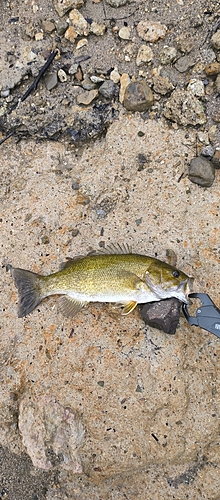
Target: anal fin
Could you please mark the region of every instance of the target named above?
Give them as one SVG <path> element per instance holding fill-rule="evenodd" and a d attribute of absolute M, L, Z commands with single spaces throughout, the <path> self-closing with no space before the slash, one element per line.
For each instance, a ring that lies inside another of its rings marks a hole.
<path fill-rule="evenodd" d="M 72 317 L 78 313 L 84 306 L 87 303 L 79 301 L 78 301 L 69 297 L 70 296 L 62 295 L 59 300 L 59 309 L 65 317 Z"/>

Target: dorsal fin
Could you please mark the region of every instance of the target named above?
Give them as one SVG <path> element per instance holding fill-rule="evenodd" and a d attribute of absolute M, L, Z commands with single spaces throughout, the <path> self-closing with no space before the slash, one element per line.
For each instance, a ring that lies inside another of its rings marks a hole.
<path fill-rule="evenodd" d="M 126 243 L 121 243 L 123 244 L 117 243 L 111 243 L 113 244 L 109 244 L 105 247 L 101 248 L 98 250 L 94 250 L 90 251 L 87 255 L 89 256 L 93 255 L 110 254 L 128 254 L 132 253 L 132 249 L 130 245 Z"/>

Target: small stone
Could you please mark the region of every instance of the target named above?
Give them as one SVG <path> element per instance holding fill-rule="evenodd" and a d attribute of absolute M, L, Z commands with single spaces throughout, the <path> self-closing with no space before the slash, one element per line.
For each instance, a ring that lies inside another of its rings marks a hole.
<path fill-rule="evenodd" d="M 154 91 L 162 95 L 165 95 L 171 92 L 174 88 L 174 87 L 167 77 L 166 77 L 159 75 L 155 75 L 153 78 Z"/>
<path fill-rule="evenodd" d="M 99 25 L 99 24 L 95 22 L 91 22 L 93 23 L 90 26 L 90 32 L 97 36 L 101 36 L 104 35 L 104 34 L 106 30 L 106 26 L 105 24 Z"/>
<path fill-rule="evenodd" d="M 164 46 L 159 53 L 159 57 L 161 64 L 166 65 L 167 65 L 173 62 L 176 58 L 177 52 L 175 48 L 175 47 Z"/>
<path fill-rule="evenodd" d="M 215 87 L 217 92 L 220 93 L 220 75 L 218 75 L 215 81 Z"/>
<path fill-rule="evenodd" d="M 86 91 L 82 93 L 79 94 L 76 98 L 76 100 L 78 104 L 89 105 L 92 101 L 96 99 L 98 95 L 98 91 L 97 89 L 93 89 L 95 90 Z"/>
<path fill-rule="evenodd" d="M 191 57 L 187 56 L 182 56 L 184 57 L 180 57 L 175 64 L 175 68 L 181 73 L 188 71 L 190 68 L 194 66 L 195 62 Z"/>
<path fill-rule="evenodd" d="M 195 183 L 203 187 L 209 187 L 213 184 L 215 177 L 215 169 L 212 163 L 207 159 L 203 157 L 196 157 L 191 160 L 189 170 L 189 174 L 188 176 L 191 182 Z"/>
<path fill-rule="evenodd" d="M 47 74 L 46 75 L 44 79 L 47 90 L 51 90 L 55 87 L 56 87 L 58 81 L 57 77 L 57 73 L 55 72 Z"/>
<path fill-rule="evenodd" d="M 84 89 L 87 90 L 94 90 L 96 88 L 96 84 L 92 82 L 90 78 L 87 75 L 84 80 L 83 80 L 81 84 Z"/>
<path fill-rule="evenodd" d="M 116 94 L 118 89 L 118 86 L 111 80 L 107 80 L 101 85 L 99 89 L 99 93 L 104 97 L 108 99 L 112 99 Z"/>
<path fill-rule="evenodd" d="M 84 36 L 82 35 L 87 36 L 89 33 L 90 29 L 89 25 L 86 20 L 82 15 L 77 9 L 74 9 L 70 11 L 69 16 L 72 26 L 77 34 L 77 35 Z"/>
<path fill-rule="evenodd" d="M 46 235 L 41 238 L 41 242 L 44 244 L 48 244 L 50 241 L 48 236 Z"/>
<path fill-rule="evenodd" d="M 120 7 L 126 4 L 128 0 L 106 0 L 106 4 L 107 3 L 113 7 Z"/>
<path fill-rule="evenodd" d="M 202 144 L 207 146 L 208 144 L 209 146 L 209 139 L 208 134 L 207 132 L 199 131 L 197 133 L 198 141 Z"/>
<path fill-rule="evenodd" d="M 220 169 L 220 150 L 218 149 L 216 149 L 216 150 L 213 157 L 212 158 L 212 163 L 215 169 Z"/>
<path fill-rule="evenodd" d="M 68 24 L 65 20 L 59 20 L 56 24 L 56 30 L 58 35 L 61 36 L 64 34 L 67 29 L 69 25 Z"/>
<path fill-rule="evenodd" d="M 145 63 L 147 63 L 152 61 L 154 57 L 154 54 L 151 48 L 147 45 L 141 45 L 139 48 L 136 60 L 136 63 L 138 67 Z"/>
<path fill-rule="evenodd" d="M 5 98 L 9 96 L 10 94 L 10 90 L 8 89 L 4 90 L 1 90 L 1 97 Z"/>
<path fill-rule="evenodd" d="M 43 32 L 39 32 L 35 34 L 35 39 L 36 41 L 40 41 L 43 40 Z"/>
<path fill-rule="evenodd" d="M 217 127 L 218 126 L 214 125 L 210 127 L 208 131 L 208 135 L 210 142 L 212 142 L 216 141 Z"/>
<path fill-rule="evenodd" d="M 113 68 L 115 69 L 111 71 L 110 75 L 110 79 L 116 84 L 120 82 L 120 78 L 121 78 L 117 68 Z"/>
<path fill-rule="evenodd" d="M 78 63 L 73 63 L 70 67 L 68 71 L 69 75 L 75 75 L 77 73 L 78 67 Z"/>
<path fill-rule="evenodd" d="M 61 83 L 63 83 L 67 81 L 67 76 L 64 70 L 63 69 L 59 69 L 58 72 L 58 78 Z"/>
<path fill-rule="evenodd" d="M 129 85 L 131 81 L 129 75 L 126 73 L 124 73 L 120 78 L 120 86 L 119 99 L 120 103 L 123 103 L 124 99 L 124 97 L 125 91 L 128 85 Z"/>
<path fill-rule="evenodd" d="M 88 40 L 86 38 L 82 38 L 84 39 L 79 40 L 76 46 L 76 50 L 78 50 L 82 48 L 84 46 L 88 46 Z"/>
<path fill-rule="evenodd" d="M 164 111 L 164 116 L 168 119 L 179 124 L 184 126 L 191 125 L 202 124 L 206 123 L 206 116 L 202 105 L 198 99 L 193 95 L 189 92 L 182 90 L 176 89 L 178 90 L 174 90 L 171 96 L 165 104 Z"/>
<path fill-rule="evenodd" d="M 83 3 L 84 3 L 83 0 L 55 0 L 54 4 L 55 8 L 58 13 L 60 17 L 63 17 L 69 10 L 82 7 Z"/>
<path fill-rule="evenodd" d="M 219 30 L 212 36 L 211 41 L 212 47 L 217 50 L 220 50 L 220 30 Z"/>
<path fill-rule="evenodd" d="M 195 79 L 191 79 L 187 87 L 187 90 L 197 97 L 203 97 L 205 93 L 204 87 L 204 83 L 200 80 Z"/>
<path fill-rule="evenodd" d="M 66 30 L 65 34 L 65 38 L 71 42 L 72 43 L 74 43 L 76 38 L 77 38 L 78 35 L 73 27 L 74 26 L 68 26 L 70 27 Z"/>
<path fill-rule="evenodd" d="M 207 158 L 210 159 L 213 157 L 214 153 L 214 149 L 211 145 L 207 145 L 202 148 L 201 153 L 202 156 Z"/>
<path fill-rule="evenodd" d="M 43 20 L 42 23 L 42 27 L 45 32 L 49 33 L 53 32 L 55 28 L 55 24 L 53 22 L 45 20 Z"/>
<path fill-rule="evenodd" d="M 79 190 L 80 186 L 79 182 L 78 182 L 74 180 L 72 182 L 72 189 L 75 190 Z"/>
<path fill-rule="evenodd" d="M 77 229 L 73 229 L 71 233 L 72 235 L 72 237 L 76 237 L 79 233 L 79 229 L 75 228 Z"/>
<path fill-rule="evenodd" d="M 157 302 L 147 303 L 140 307 L 141 311 L 141 315 L 144 321 L 151 327 L 156 328 L 165 332 L 169 334 L 175 334 L 178 325 L 180 314 L 181 303 L 177 298 L 173 298 L 162 300 Z"/>
<path fill-rule="evenodd" d="M 90 76 L 90 80 L 94 83 L 95 83 L 95 84 L 104 82 L 106 80 L 103 78 L 95 75 L 91 75 L 93 76 Z"/>
<path fill-rule="evenodd" d="M 129 27 L 124 27 L 126 26 L 122 27 L 119 31 L 119 36 L 120 38 L 125 40 L 129 40 L 131 31 Z"/>
<path fill-rule="evenodd" d="M 167 27 L 166 26 L 156 22 L 146 21 L 140 21 L 137 26 L 137 30 L 138 34 L 144 41 L 151 42 L 155 42 L 160 39 L 163 39 L 165 36 L 167 31 Z"/>
<path fill-rule="evenodd" d="M 150 88 L 144 80 L 139 82 L 133 82 L 129 84 L 125 90 L 124 99 L 123 103 L 125 108 L 130 111 L 138 111 L 140 112 L 148 110 L 153 104 L 154 99 L 153 98 L 153 94 Z"/>
<path fill-rule="evenodd" d="M 193 49 L 194 45 L 194 41 L 188 32 L 187 33 L 181 34 L 177 39 L 177 46 L 180 51 L 184 53 L 188 53 Z"/>
<path fill-rule="evenodd" d="M 209 76 L 215 76 L 219 74 L 220 72 L 220 63 L 216 62 L 212 62 L 212 63 L 207 65 L 204 69 L 206 74 Z"/>

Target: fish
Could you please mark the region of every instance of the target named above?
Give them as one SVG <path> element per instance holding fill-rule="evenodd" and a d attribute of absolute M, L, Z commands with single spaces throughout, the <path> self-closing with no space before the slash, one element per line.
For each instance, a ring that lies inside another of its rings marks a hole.
<path fill-rule="evenodd" d="M 128 245 L 114 245 L 107 247 L 100 252 L 93 251 L 85 256 L 77 256 L 67 261 L 59 271 L 49 275 L 37 274 L 25 269 L 11 267 L 10 270 L 19 295 L 18 308 L 18 318 L 26 317 L 30 313 L 47 297 L 54 295 L 60 295 L 59 302 L 59 309 L 66 317 L 72 317 L 76 314 L 86 305 L 93 302 L 111 303 L 115 311 L 120 311 L 122 315 L 126 315 L 133 311 L 137 305 L 149 302 L 175 297 L 184 303 L 189 304 L 188 296 L 191 291 L 194 279 L 176 268 L 156 258 L 132 252 Z"/>

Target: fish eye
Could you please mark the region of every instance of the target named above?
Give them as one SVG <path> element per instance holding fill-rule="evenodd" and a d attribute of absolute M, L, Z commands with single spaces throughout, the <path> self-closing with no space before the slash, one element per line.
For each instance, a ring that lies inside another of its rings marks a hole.
<path fill-rule="evenodd" d="M 176 278 L 180 277 L 179 276 L 179 271 L 176 270 L 172 272 L 172 275 Z"/>

